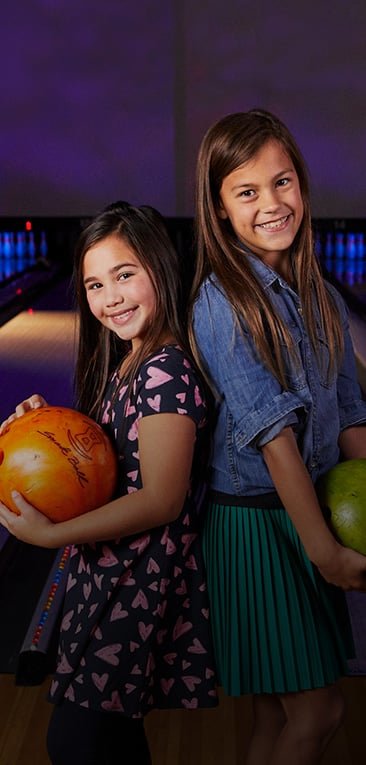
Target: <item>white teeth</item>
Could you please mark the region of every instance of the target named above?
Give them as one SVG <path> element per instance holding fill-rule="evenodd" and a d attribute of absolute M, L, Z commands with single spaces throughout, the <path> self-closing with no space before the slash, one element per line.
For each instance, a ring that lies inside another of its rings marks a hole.
<path fill-rule="evenodd" d="M 123 319 L 133 313 L 133 309 L 129 309 L 120 313 L 111 315 L 110 318 L 113 320 Z"/>
<path fill-rule="evenodd" d="M 259 227 L 264 229 L 267 230 L 275 230 L 279 228 L 284 224 L 288 217 L 289 216 L 284 216 L 284 217 L 275 222 L 271 222 L 262 224 L 259 224 Z"/>
<path fill-rule="evenodd" d="M 132 312 L 134 310 L 132 309 L 124 309 L 126 310 L 119 312 L 121 313 L 115 314 L 118 316 L 124 316 Z"/>

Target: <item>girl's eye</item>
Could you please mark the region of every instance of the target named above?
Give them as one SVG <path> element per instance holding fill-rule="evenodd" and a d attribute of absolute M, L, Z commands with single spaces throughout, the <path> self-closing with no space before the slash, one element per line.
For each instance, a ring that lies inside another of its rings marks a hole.
<path fill-rule="evenodd" d="M 255 190 L 253 189 L 246 189 L 241 192 L 240 192 L 239 196 L 248 198 L 254 195 L 255 194 Z"/>
<path fill-rule="evenodd" d="M 131 272 L 122 272 L 118 275 L 118 279 L 123 281 L 124 280 L 128 279 L 129 277 L 133 275 Z"/>
<path fill-rule="evenodd" d="M 286 186 L 289 182 L 289 178 L 285 177 L 286 178 L 282 178 L 277 181 L 277 185 L 280 186 Z"/>
<path fill-rule="evenodd" d="M 101 283 L 95 282 L 96 283 L 89 284 L 87 287 L 87 291 L 93 291 L 100 288 L 102 286 Z"/>

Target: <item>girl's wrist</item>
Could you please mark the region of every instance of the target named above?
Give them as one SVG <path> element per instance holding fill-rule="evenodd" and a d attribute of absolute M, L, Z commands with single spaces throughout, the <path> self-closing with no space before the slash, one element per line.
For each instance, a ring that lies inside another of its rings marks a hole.
<path fill-rule="evenodd" d="M 57 549 L 61 547 L 65 546 L 64 535 L 62 532 L 62 523 L 57 523 L 51 522 L 44 530 L 41 546 L 50 549 Z"/>
<path fill-rule="evenodd" d="M 341 548 L 341 546 L 329 531 L 329 539 L 319 538 L 316 540 L 316 544 L 312 543 L 307 547 L 306 552 L 312 563 L 318 567 L 326 567 L 335 565 L 337 559 Z"/>

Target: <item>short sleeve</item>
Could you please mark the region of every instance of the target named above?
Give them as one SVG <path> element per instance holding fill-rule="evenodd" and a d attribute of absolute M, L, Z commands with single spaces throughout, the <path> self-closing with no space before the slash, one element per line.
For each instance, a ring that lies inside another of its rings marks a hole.
<path fill-rule="evenodd" d="M 296 393 L 290 390 L 283 390 L 275 376 L 263 364 L 249 335 L 238 326 L 230 306 L 224 294 L 213 283 L 203 287 L 194 309 L 194 332 L 203 362 L 220 399 L 225 399 L 226 405 L 233 418 L 234 424 L 234 437 L 239 451 L 246 446 L 262 446 L 277 435 L 287 425 L 296 425 L 304 410 L 304 403 Z"/>
<path fill-rule="evenodd" d="M 189 416 L 200 428 L 206 421 L 206 404 L 198 376 L 190 361 L 180 349 L 172 346 L 167 347 L 145 361 L 141 367 L 135 384 L 134 399 L 137 412 L 139 417 L 143 417 L 161 413 L 173 413 Z"/>

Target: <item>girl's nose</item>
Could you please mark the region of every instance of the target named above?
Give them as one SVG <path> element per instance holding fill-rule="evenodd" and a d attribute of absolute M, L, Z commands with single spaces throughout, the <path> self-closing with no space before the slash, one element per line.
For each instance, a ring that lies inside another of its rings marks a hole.
<path fill-rule="evenodd" d="M 280 203 L 275 189 L 268 189 L 263 193 L 261 201 L 262 212 L 267 213 L 272 213 L 279 207 Z"/>
<path fill-rule="evenodd" d="M 107 289 L 106 296 L 106 305 L 111 306 L 116 305 L 124 302 L 124 298 L 118 285 L 112 285 Z"/>

